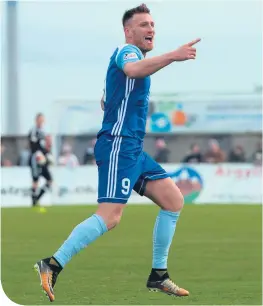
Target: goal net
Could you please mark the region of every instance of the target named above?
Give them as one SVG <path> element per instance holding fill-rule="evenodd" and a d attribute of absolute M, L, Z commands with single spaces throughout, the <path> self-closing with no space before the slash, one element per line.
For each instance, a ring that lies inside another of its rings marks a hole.
<path fill-rule="evenodd" d="M 84 195 L 84 199 L 91 195 L 96 198 L 95 184 L 91 186 L 89 182 L 91 176 L 96 176 L 97 169 L 88 169 L 88 173 L 86 168 L 77 166 L 83 164 L 83 158 L 88 150 L 92 150 L 94 146 L 94 140 L 98 131 L 100 130 L 103 116 L 99 100 L 75 100 L 60 100 L 54 102 L 51 121 L 52 149 L 52 153 L 54 157 L 54 166 L 52 170 L 54 181 L 50 200 L 52 204 L 69 204 L 64 201 L 68 201 L 73 204 L 76 203 L 77 198 Z"/>
<path fill-rule="evenodd" d="M 58 158 L 60 153 L 63 146 L 63 142 L 68 140 L 71 146 L 77 145 L 76 138 L 80 136 L 87 136 L 94 137 L 100 129 L 103 116 L 103 112 L 101 109 L 99 101 L 91 100 L 59 100 L 54 102 L 54 108 L 52 122 L 52 141 L 53 153 L 55 161 L 55 164 L 57 164 Z"/>

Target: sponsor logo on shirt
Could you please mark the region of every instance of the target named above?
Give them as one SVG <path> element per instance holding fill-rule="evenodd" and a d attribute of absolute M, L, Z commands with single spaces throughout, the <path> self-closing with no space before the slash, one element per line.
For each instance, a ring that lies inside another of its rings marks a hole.
<path fill-rule="evenodd" d="M 136 53 L 128 53 L 124 55 L 124 60 L 129 59 L 137 59 L 138 57 Z"/>

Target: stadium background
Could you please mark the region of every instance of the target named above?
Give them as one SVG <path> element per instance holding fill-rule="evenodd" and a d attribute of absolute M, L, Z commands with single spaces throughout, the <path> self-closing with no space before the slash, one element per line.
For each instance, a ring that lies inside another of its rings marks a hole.
<path fill-rule="evenodd" d="M 167 167 L 184 193 L 187 204 L 220 204 L 216 205 L 190 205 L 185 207 L 178 231 L 176 244 L 171 251 L 175 258 L 171 263 L 179 278 L 186 282 L 196 294 L 182 304 L 261 304 L 261 205 L 262 195 L 261 167 L 262 163 L 262 27 L 262 10 L 260 1 L 155 1 L 147 2 L 156 21 L 156 47 L 152 55 L 168 51 L 197 37 L 203 38 L 197 47 L 197 61 L 174 64 L 153 76 L 145 150 Z M 102 114 L 99 104 L 109 57 L 116 46 L 122 44 L 121 16 L 124 10 L 139 3 L 133 1 L 77 2 L 12 2 L 2 3 L 1 16 L 1 32 L 3 36 L 2 60 L 1 147 L 1 201 L 3 207 L 15 206 L 15 209 L 2 208 L 2 282 L 5 292 L 13 301 L 23 304 L 42 304 L 46 301 L 39 296 L 36 280 L 27 270 L 33 262 L 47 250 L 37 242 L 38 236 L 44 239 L 49 252 L 53 252 L 75 223 L 94 210 L 93 206 L 86 208 L 77 204 L 96 204 L 96 170 L 92 156 L 92 150 Z M 72 281 L 58 284 L 59 301 L 68 304 L 170 304 L 174 302 L 165 297 L 149 297 L 135 282 L 142 279 L 150 261 L 151 228 L 157 209 L 151 206 L 132 206 L 134 202 L 143 203 L 147 201 L 133 195 L 123 225 L 107 238 L 79 256 L 68 270 Z M 38 111 L 46 115 L 46 130 L 53 136 L 53 151 L 58 163 L 62 154 L 70 157 L 68 165 L 53 166 L 55 185 L 51 194 L 44 196 L 43 204 L 52 206 L 44 216 L 23 208 L 30 205 L 30 182 L 29 169 L 26 165 L 28 154 L 26 136 Z M 103 249 L 114 258 L 115 270 L 109 279 L 103 278 L 103 269 L 99 267 L 103 259 Z M 181 163 L 190 153 L 193 143 L 200 147 L 203 164 Z M 96 276 L 96 283 L 106 286 L 102 294 L 79 269 L 78 265 L 83 265 Z M 211 159 L 210 147 L 214 144 L 220 148 L 219 158 Z M 109 284 L 120 278 L 124 281 L 117 291 Z M 137 230 L 130 231 L 135 217 L 141 222 Z M 122 249 L 123 261 L 115 258 L 118 246 Z M 206 286 L 212 291 L 203 298 L 201 290 Z M 48 221 L 51 225 L 44 236 L 42 229 Z M 128 276 L 121 273 L 132 266 L 134 270 Z M 138 255 L 134 251 L 134 245 L 139 245 Z M 72 286 L 81 277 L 77 288 Z M 58 217 L 60 226 L 55 226 Z M 210 263 L 211 270 L 205 270 Z M 190 276 L 186 281 L 185 272 Z"/>

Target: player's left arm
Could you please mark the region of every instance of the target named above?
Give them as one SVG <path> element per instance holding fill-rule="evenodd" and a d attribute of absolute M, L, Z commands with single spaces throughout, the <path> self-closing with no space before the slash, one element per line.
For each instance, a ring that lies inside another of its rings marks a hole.
<path fill-rule="evenodd" d="M 49 152 L 51 151 L 52 145 L 52 139 L 51 135 L 46 135 L 45 138 L 45 149 Z"/>
<path fill-rule="evenodd" d="M 105 105 L 104 104 L 105 99 L 104 101 L 104 93 L 103 95 L 100 102 L 101 106 L 101 108 L 104 112 Z"/>
<path fill-rule="evenodd" d="M 39 145 L 43 154 L 47 154 L 48 153 L 46 140 L 47 140 L 45 136 L 41 133 L 42 134 L 38 133 L 37 136 L 38 134 L 37 138 L 39 139 Z"/>
<path fill-rule="evenodd" d="M 106 79 L 105 81 L 105 85 L 103 89 L 103 94 L 100 102 L 101 106 L 101 108 L 104 112 L 105 107 L 105 103 L 106 97 L 105 93 L 106 89 Z"/>
<path fill-rule="evenodd" d="M 51 154 L 52 144 L 52 140 L 51 135 L 46 135 L 45 140 L 45 146 L 46 152 L 45 154 L 48 164 L 52 164 L 54 163 L 54 159 L 52 153 Z"/>

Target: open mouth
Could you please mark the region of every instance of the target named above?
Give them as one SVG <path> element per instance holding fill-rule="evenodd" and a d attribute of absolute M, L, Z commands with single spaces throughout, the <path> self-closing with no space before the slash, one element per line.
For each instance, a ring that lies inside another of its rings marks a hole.
<path fill-rule="evenodd" d="M 153 41 L 153 37 L 152 36 L 149 36 L 145 37 L 145 39 L 148 43 L 152 43 Z"/>

